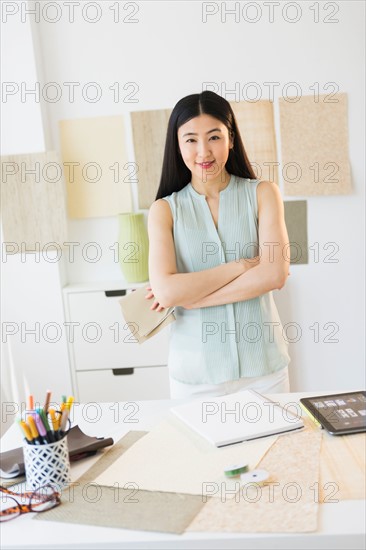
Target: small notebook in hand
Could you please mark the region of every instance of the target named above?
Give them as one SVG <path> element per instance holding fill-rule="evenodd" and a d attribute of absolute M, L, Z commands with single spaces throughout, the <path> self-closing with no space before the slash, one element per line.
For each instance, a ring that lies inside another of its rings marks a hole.
<path fill-rule="evenodd" d="M 148 292 L 145 287 L 141 287 L 121 298 L 119 301 L 121 307 L 123 316 L 133 337 L 141 344 L 150 338 L 154 336 L 169 324 L 175 321 L 174 307 L 167 308 L 160 312 L 149 309 L 153 303 L 153 299 L 149 300 L 144 297 Z"/>
<path fill-rule="evenodd" d="M 99 438 L 91 437 L 83 433 L 78 426 L 74 426 L 70 430 L 67 436 L 67 440 L 70 460 L 72 462 L 96 453 L 98 449 L 113 445 L 114 442 L 112 438 Z M 0 476 L 3 478 L 11 478 L 23 475 L 25 471 L 23 449 L 24 448 L 20 447 L 6 452 L 0 453 Z"/>

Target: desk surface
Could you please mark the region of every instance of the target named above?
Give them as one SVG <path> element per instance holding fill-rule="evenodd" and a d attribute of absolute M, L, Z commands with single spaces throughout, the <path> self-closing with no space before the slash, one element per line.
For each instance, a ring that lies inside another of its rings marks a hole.
<path fill-rule="evenodd" d="M 320 505 L 319 526 L 318 531 L 313 533 L 292 534 L 254 533 L 185 533 L 181 535 L 69 524 L 46 521 L 32 521 L 32 514 L 26 514 L 12 521 L 1 524 L 1 546 L 2 550 L 20 548 L 29 549 L 68 548 L 109 549 L 124 548 L 132 549 L 143 548 L 156 549 L 185 548 L 280 549 L 327 549 L 342 550 L 346 548 L 365 549 L 365 500 L 354 500 Z M 112 436 L 116 441 L 131 430 L 149 430 L 164 418 L 170 407 L 185 401 L 165 401 L 144 401 L 129 403 L 92 403 L 75 406 L 73 423 L 78 424 L 83 431 L 92 436 Z M 1 440 L 1 452 L 22 445 L 21 434 L 16 426 L 12 426 Z M 308 392 L 304 394 L 279 394 L 267 396 L 283 405 L 290 402 L 296 402 L 302 396 L 325 394 L 335 392 Z M 79 478 L 100 456 L 96 456 L 72 464 L 72 480 Z"/>

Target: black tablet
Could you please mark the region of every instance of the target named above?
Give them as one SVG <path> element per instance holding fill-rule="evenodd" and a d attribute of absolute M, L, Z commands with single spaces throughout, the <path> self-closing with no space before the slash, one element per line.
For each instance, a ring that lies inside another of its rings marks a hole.
<path fill-rule="evenodd" d="M 334 435 L 340 435 L 349 434 L 366 431 L 366 392 L 362 390 L 357 392 L 351 392 L 305 398 L 301 398 L 300 401 L 303 405 L 318 422 L 330 433 Z"/>

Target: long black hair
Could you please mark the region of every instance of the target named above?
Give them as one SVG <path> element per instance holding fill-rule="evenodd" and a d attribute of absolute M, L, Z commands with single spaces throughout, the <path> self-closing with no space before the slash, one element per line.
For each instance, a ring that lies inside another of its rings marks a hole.
<path fill-rule="evenodd" d="M 245 151 L 233 111 L 230 104 L 226 99 L 211 91 L 204 91 L 200 93 L 187 96 L 178 101 L 171 113 L 168 124 L 160 184 L 156 196 L 156 200 L 169 195 L 184 188 L 191 180 L 191 172 L 185 164 L 180 152 L 177 133 L 180 126 L 193 118 L 203 114 L 209 115 L 221 121 L 227 128 L 234 139 L 233 148 L 229 149 L 229 156 L 225 166 L 228 173 L 244 178 L 257 179 Z"/>

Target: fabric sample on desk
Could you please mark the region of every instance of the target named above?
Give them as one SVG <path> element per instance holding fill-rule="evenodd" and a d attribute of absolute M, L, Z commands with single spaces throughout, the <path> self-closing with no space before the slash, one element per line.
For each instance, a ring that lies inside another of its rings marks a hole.
<path fill-rule="evenodd" d="M 234 496 L 229 494 L 225 499 L 225 488 L 219 487 L 220 498 L 211 498 L 188 527 L 187 531 L 256 532 L 310 532 L 317 530 L 318 503 L 314 497 L 314 492 L 310 489 L 319 479 L 319 464 L 321 440 L 321 433 L 311 430 L 307 430 L 303 432 L 280 436 L 259 464 L 258 468 L 269 471 L 271 477 L 265 486 L 256 488 L 253 483 L 241 490 Z"/>
<path fill-rule="evenodd" d="M 121 487 L 132 479 L 142 490 L 157 491 L 162 491 L 202 495 L 203 483 L 211 482 L 218 483 L 224 482 L 235 487 L 235 482 L 226 478 L 224 474 L 224 469 L 229 466 L 245 460 L 251 468 L 255 467 L 277 438 L 276 435 L 225 447 L 217 448 L 195 432 L 174 416 L 170 412 L 168 418 L 153 428 L 144 438 L 140 440 L 101 475 L 95 479 L 96 483 L 112 487 L 117 481 Z"/>
<path fill-rule="evenodd" d="M 4 478 L 0 477 L 0 485 L 4 487 L 13 487 L 26 481 L 26 479 L 25 475 L 24 475 L 12 478 Z M 19 485 L 19 488 L 15 490 L 17 491 L 21 491 L 21 487 Z M 14 487 L 12 490 L 14 491 Z"/>
<path fill-rule="evenodd" d="M 365 472 L 366 460 L 366 434 L 362 433 L 339 436 L 332 436 L 323 430 L 323 436 L 321 452 L 320 483 L 320 502 L 329 502 L 341 500 L 349 500 L 366 499 L 366 476 Z"/>
<path fill-rule="evenodd" d="M 154 531 L 181 534 L 203 506 L 202 497 L 184 494 L 143 491 L 129 478 L 128 482 L 122 485 L 117 480 L 109 487 L 100 485 L 95 482 L 95 478 L 113 463 L 142 437 L 148 432 L 131 431 L 102 456 L 95 464 L 68 489 L 62 492 L 62 505 L 38 515 L 34 519 L 41 521 L 43 520 L 136 530 Z"/>

